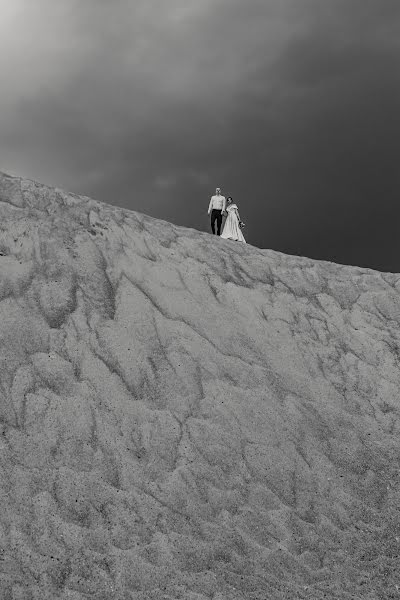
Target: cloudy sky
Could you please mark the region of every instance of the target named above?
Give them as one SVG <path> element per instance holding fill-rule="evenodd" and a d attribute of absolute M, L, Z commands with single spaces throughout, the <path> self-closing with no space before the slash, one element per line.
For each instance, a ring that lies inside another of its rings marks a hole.
<path fill-rule="evenodd" d="M 208 230 L 207 208 L 210 195 L 217 185 L 238 202 L 250 244 L 288 253 L 400 272 L 400 0 L 112 0 L 0 0 L 0 169 L 188 226 Z"/>

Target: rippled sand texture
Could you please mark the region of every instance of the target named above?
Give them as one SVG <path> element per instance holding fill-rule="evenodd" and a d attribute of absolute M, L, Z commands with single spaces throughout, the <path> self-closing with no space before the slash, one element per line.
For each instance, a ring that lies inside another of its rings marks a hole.
<path fill-rule="evenodd" d="M 400 540 L 399 497 L 400 276 L 299 258 L 235 243 L 23 180 L 0 175 L 0 207 L 0 600 L 158 600 L 381 599 L 397 597 Z"/>

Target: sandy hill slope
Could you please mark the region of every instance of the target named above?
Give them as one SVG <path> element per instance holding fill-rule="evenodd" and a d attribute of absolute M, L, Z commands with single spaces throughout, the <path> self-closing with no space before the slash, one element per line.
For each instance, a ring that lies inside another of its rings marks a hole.
<path fill-rule="evenodd" d="M 399 597 L 400 505 L 399 416 L 400 276 L 288 256 L 211 236 L 20 179 L 0 175 L 0 600 L 156 600 L 383 599 Z"/>

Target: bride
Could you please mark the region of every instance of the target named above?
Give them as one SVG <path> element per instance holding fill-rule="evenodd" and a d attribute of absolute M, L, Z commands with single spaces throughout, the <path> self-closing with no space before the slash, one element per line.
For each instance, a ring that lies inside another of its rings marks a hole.
<path fill-rule="evenodd" d="M 226 206 L 227 216 L 222 233 L 221 234 L 221 238 L 230 239 L 246 243 L 245 239 L 242 233 L 240 225 L 242 225 L 239 214 L 237 205 L 233 203 L 232 197 L 228 197 L 226 202 Z"/>

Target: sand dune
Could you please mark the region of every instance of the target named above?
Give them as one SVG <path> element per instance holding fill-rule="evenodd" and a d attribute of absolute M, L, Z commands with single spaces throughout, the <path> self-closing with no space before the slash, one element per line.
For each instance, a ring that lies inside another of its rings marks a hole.
<path fill-rule="evenodd" d="M 286 255 L 222 239 L 21 179 L 0 175 L 0 460 L 0 600 L 157 600 L 382 599 L 399 597 L 400 503 L 400 392 L 400 276 Z"/>

